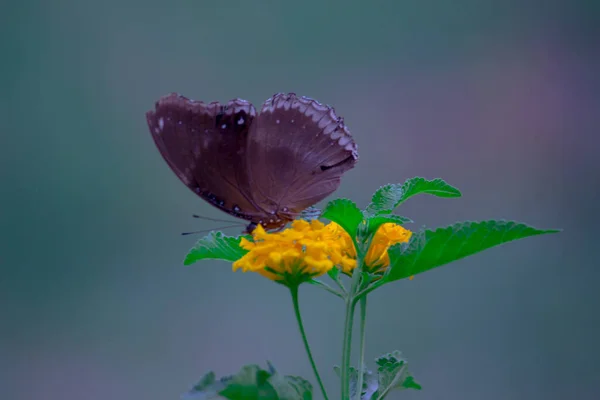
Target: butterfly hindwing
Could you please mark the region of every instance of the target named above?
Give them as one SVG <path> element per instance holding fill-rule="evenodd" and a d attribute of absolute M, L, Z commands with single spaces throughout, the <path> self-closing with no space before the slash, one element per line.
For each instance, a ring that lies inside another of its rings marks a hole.
<path fill-rule="evenodd" d="M 332 108 L 311 99 L 290 94 L 276 94 L 265 102 L 258 117 L 255 109 L 249 102 L 239 99 L 232 100 L 225 104 L 194 101 L 174 93 L 160 98 L 154 109 L 146 114 L 149 127 L 156 145 L 166 162 L 183 183 L 195 193 L 214 206 L 234 216 L 251 221 L 248 232 L 261 223 L 266 230 L 280 229 L 288 222 L 301 215 L 302 211 L 323 199 L 338 188 L 342 174 L 355 166 L 358 156 L 357 147 L 342 119 L 337 116 Z"/>
<path fill-rule="evenodd" d="M 265 102 L 258 116 L 251 126 L 249 134 L 247 168 L 255 202 L 262 208 L 272 207 L 281 210 L 283 206 L 293 212 L 299 212 L 325 198 L 339 187 L 342 174 L 354 166 L 358 158 L 357 147 L 342 119 L 337 116 L 331 107 L 323 105 L 312 99 L 291 94 L 276 94 Z"/>

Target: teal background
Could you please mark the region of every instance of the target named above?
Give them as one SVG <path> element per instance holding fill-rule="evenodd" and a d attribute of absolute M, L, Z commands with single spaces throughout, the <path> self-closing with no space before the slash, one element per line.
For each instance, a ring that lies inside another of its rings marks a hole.
<path fill-rule="evenodd" d="M 232 273 L 228 263 L 211 261 L 184 268 L 180 261 L 197 238 L 179 236 L 182 231 L 217 228 L 220 224 L 193 220 L 191 214 L 226 217 L 193 195 L 169 169 L 152 143 L 143 115 L 161 95 L 174 91 L 205 101 L 244 98 L 258 105 L 275 92 L 292 91 L 334 105 L 353 133 L 360 150 L 359 165 L 346 174 L 335 197 L 350 197 L 363 207 L 377 186 L 415 176 L 441 177 L 462 190 L 463 199 L 415 198 L 399 212 L 415 220 L 414 229 L 445 225 L 458 220 L 500 218 L 521 220 L 542 228 L 564 228 L 564 232 L 508 244 L 405 281 L 390 284 L 370 296 L 367 341 L 369 359 L 397 348 L 403 351 L 424 391 L 392 394 L 402 399 L 595 399 L 600 394 L 600 339 L 598 231 L 599 167 L 599 5 L 593 1 L 299 1 L 35 1 L 2 2 L 0 13 L 1 238 L 0 243 L 0 399 L 33 400 L 175 399 L 209 369 L 228 375 L 247 363 L 271 361 L 282 371 L 314 380 L 294 322 L 290 299 L 284 288 L 254 274 Z M 343 304 L 315 287 L 302 287 L 300 295 L 309 337 L 332 399 L 339 398 L 339 384 L 330 366 L 340 362 Z"/>

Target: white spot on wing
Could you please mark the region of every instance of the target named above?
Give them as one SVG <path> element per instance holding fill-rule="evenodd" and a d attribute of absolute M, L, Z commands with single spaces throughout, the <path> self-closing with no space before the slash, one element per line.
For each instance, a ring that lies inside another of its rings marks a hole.
<path fill-rule="evenodd" d="M 237 122 L 238 125 L 242 125 L 244 122 L 244 118 L 242 117 L 241 116 Z"/>
<path fill-rule="evenodd" d="M 313 104 L 313 108 L 314 107 L 316 111 L 320 112 L 324 112 L 328 110 L 328 108 L 327 106 L 315 101 Z"/>
<path fill-rule="evenodd" d="M 276 124 L 280 124 L 280 120 L 278 118 L 276 121 Z"/>
<path fill-rule="evenodd" d="M 343 147 L 348 143 L 352 141 L 351 140 L 348 136 L 343 136 L 338 140 L 338 144 Z"/>
<path fill-rule="evenodd" d="M 224 124 L 220 127 L 223 129 L 224 129 L 228 126 L 225 124 Z"/>
<path fill-rule="evenodd" d="M 331 139 L 336 140 L 342 137 L 343 136 L 343 132 L 339 130 L 335 130 L 332 134 L 331 132 Z"/>
<path fill-rule="evenodd" d="M 159 123 L 159 128 L 161 131 L 164 127 L 164 120 L 161 116 L 161 118 L 159 118 L 158 125 Z"/>
<path fill-rule="evenodd" d="M 326 118 L 321 118 L 318 122 L 318 128 L 321 129 L 325 128 L 325 126 L 326 126 L 332 122 L 330 119 Z"/>

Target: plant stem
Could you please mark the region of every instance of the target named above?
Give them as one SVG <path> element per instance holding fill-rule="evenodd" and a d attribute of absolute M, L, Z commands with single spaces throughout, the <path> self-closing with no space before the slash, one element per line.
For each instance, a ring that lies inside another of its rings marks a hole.
<path fill-rule="evenodd" d="M 347 292 L 345 287 L 341 281 L 340 282 L 339 276 L 336 277 L 331 279 L 337 284 L 341 292 L 344 296 L 347 295 Z"/>
<path fill-rule="evenodd" d="M 363 289 L 356 294 L 355 298 L 359 299 L 366 296 L 367 294 L 381 286 L 387 282 L 385 277 L 383 277 L 383 278 L 377 281 L 373 284 Z"/>
<path fill-rule="evenodd" d="M 313 285 L 318 286 L 319 286 L 324 289 L 333 294 L 343 299 L 344 298 L 344 294 L 336 290 L 325 283 L 321 281 L 316 279 L 312 279 L 307 282 Z"/>
<path fill-rule="evenodd" d="M 352 333 L 354 312 L 355 308 L 355 303 L 353 299 L 349 297 L 346 301 L 346 312 L 344 329 L 344 333 L 342 357 L 341 380 L 342 387 L 341 390 L 341 400 L 350 400 L 349 389 L 349 372 L 351 352 Z"/>
<path fill-rule="evenodd" d="M 307 338 L 303 324 L 299 307 L 298 296 L 298 285 L 294 285 L 290 287 L 295 314 L 298 324 L 299 328 L 302 338 L 310 363 L 319 385 L 323 396 L 325 400 L 329 400 L 324 386 L 320 376 L 314 360 L 312 354 Z"/>
<path fill-rule="evenodd" d="M 362 271 L 362 266 L 363 254 L 357 250 L 356 267 L 353 272 L 350 290 L 346 299 L 346 309 L 343 346 L 342 355 L 341 382 L 342 386 L 341 391 L 342 396 L 341 397 L 342 400 L 350 400 L 349 374 L 350 368 L 351 349 L 352 341 L 352 334 L 356 301 L 356 297 L 355 296 L 359 288 Z"/>
<path fill-rule="evenodd" d="M 367 300 L 365 295 L 360 300 L 360 304 L 359 341 L 359 355 L 358 372 L 359 370 L 357 387 L 358 395 L 359 400 L 360 400 L 361 396 L 363 383 L 364 373 L 364 362 L 366 335 L 365 337 L 366 314 Z"/>

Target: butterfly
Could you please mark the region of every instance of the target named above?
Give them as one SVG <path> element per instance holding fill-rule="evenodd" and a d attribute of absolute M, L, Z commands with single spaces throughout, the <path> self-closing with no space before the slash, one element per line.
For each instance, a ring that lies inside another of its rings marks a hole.
<path fill-rule="evenodd" d="M 160 98 L 146 116 L 151 135 L 160 153 L 171 169 L 185 185 L 204 200 L 230 215 L 250 221 L 245 231 L 251 233 L 259 224 L 266 230 L 279 230 L 306 210 L 338 189 L 342 174 L 355 166 L 358 159 L 357 146 L 343 121 L 332 108 L 308 97 L 279 93 L 266 100 L 258 113 L 253 105 L 247 101 L 237 98 L 226 103 L 194 101 L 174 92 Z"/>

